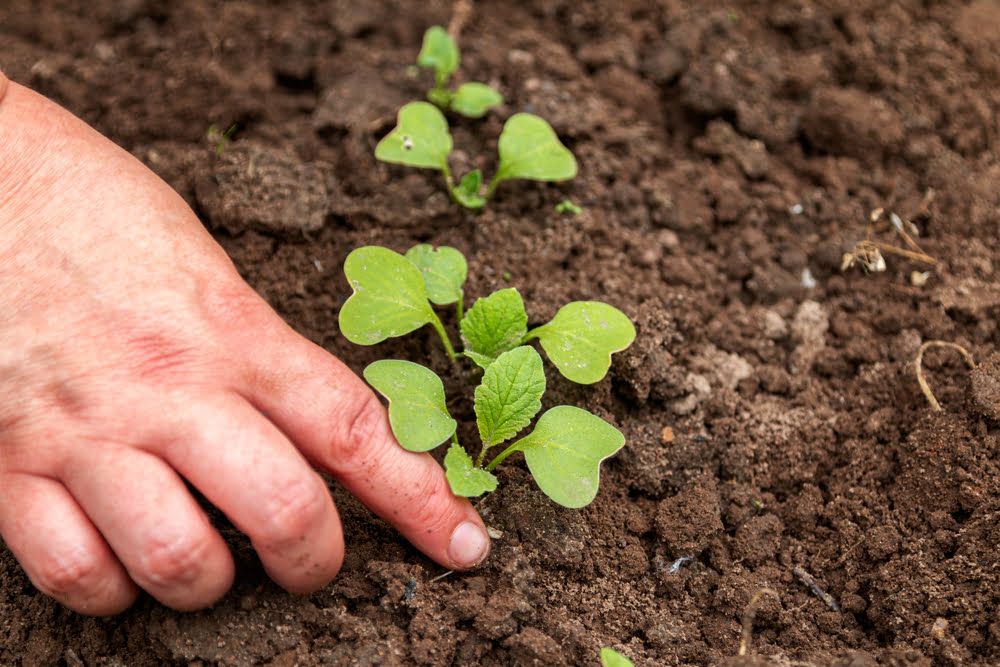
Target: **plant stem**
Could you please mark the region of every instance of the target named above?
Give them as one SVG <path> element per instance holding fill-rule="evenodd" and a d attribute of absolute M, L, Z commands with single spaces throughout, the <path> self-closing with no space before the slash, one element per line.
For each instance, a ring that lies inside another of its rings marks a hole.
<path fill-rule="evenodd" d="M 475 465 L 481 468 L 486 454 L 490 447 L 484 444 L 478 456 L 477 457 Z"/>
<path fill-rule="evenodd" d="M 502 182 L 500 176 L 499 171 L 491 180 L 484 196 L 487 201 L 491 198 L 500 182 Z"/>
<path fill-rule="evenodd" d="M 520 441 L 511 445 L 494 458 L 486 467 L 486 470 L 491 472 L 502 462 L 511 455 L 521 450 L 519 448 Z"/>
<path fill-rule="evenodd" d="M 445 348 L 447 354 L 451 362 L 455 363 L 457 360 L 456 354 L 454 348 L 440 319 L 435 313 L 434 318 L 430 323 L 439 335 Z"/>
<path fill-rule="evenodd" d="M 457 316 L 458 322 L 461 322 L 464 317 L 464 294 L 460 294 L 456 306 Z"/>

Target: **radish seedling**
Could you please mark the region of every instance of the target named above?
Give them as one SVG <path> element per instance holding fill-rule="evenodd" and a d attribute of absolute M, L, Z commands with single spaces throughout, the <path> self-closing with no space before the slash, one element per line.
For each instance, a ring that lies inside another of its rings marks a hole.
<path fill-rule="evenodd" d="M 578 169 L 576 160 L 571 151 L 562 144 L 552 127 L 543 119 L 528 113 L 518 113 L 507 120 L 500 135 L 498 145 L 499 161 L 496 173 L 483 192 L 482 173 L 477 169 L 465 174 L 456 185 L 449 164 L 449 157 L 453 144 L 447 121 L 438 108 L 426 102 L 410 102 L 398 111 L 397 124 L 376 146 L 375 157 L 381 161 L 421 168 L 436 169 L 442 173 L 452 199 L 461 206 L 471 209 L 481 209 L 492 196 L 499 184 L 506 180 L 521 179 L 544 181 L 561 181 L 575 178 Z"/>
<path fill-rule="evenodd" d="M 340 309 L 339 322 L 342 333 L 355 344 L 370 345 L 431 325 L 439 335 L 450 359 L 467 358 L 484 371 L 474 395 L 474 407 L 481 446 L 475 460 L 458 441 L 457 423 L 448 412 L 443 384 L 433 371 L 407 360 L 380 360 L 364 369 L 365 379 L 389 401 L 389 422 L 400 445 L 411 451 L 427 451 L 452 440 L 444 461 L 448 481 L 455 494 L 472 498 L 494 490 L 498 482 L 492 471 L 511 455 L 521 452 L 539 488 L 559 505 L 575 508 L 591 503 L 598 490 L 600 463 L 624 446 L 624 436 L 607 422 L 583 409 L 564 405 L 545 410 L 529 434 L 514 440 L 541 411 L 546 382 L 541 355 L 528 343 L 536 338 L 558 371 L 575 383 L 592 384 L 604 378 L 610 366 L 611 355 L 628 347 L 635 338 L 635 327 L 624 313 L 602 302 L 573 302 L 561 308 L 550 322 L 530 330 L 522 298 L 515 288 L 502 289 L 477 300 L 467 312 L 463 312 L 463 287 L 467 274 L 467 263 L 458 249 L 421 244 L 410 249 L 405 256 L 383 247 L 371 246 L 354 249 L 345 262 L 345 273 L 354 292 Z M 458 354 L 432 305 L 456 305 L 463 347 Z M 487 453 L 513 440 L 506 447 L 487 462 Z"/>
<path fill-rule="evenodd" d="M 466 117 L 479 118 L 486 114 L 489 110 L 503 104 L 503 98 L 501 94 L 486 84 L 475 82 L 466 83 L 453 90 L 448 87 L 450 78 L 458 68 L 460 61 L 460 54 L 457 44 L 444 28 L 434 25 L 425 32 L 422 47 L 417 60 L 418 65 L 433 69 L 435 73 L 435 87 L 428 91 L 426 98 L 442 109 L 451 110 Z"/>

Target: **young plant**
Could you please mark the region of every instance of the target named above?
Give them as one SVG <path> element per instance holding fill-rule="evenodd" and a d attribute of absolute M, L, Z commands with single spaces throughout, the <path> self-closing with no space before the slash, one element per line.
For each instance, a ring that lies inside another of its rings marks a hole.
<path fill-rule="evenodd" d="M 356 344 L 371 345 L 430 325 L 436 330 L 451 361 L 467 358 L 484 371 L 473 396 L 480 444 L 475 460 L 457 439 L 457 424 L 448 411 L 443 383 L 432 370 L 405 360 L 379 360 L 364 369 L 364 378 L 389 401 L 389 423 L 397 440 L 406 450 L 424 452 L 451 440 L 444 462 L 447 478 L 454 494 L 472 498 L 494 490 L 498 482 L 492 471 L 510 456 L 521 452 L 538 487 L 555 502 L 568 508 L 580 508 L 591 502 L 598 491 L 600 463 L 624 446 L 624 436 L 609 423 L 581 408 L 564 405 L 545 410 L 528 434 L 515 439 L 541 411 L 546 382 L 542 358 L 529 342 L 536 339 L 558 371 L 573 382 L 590 385 L 605 377 L 613 354 L 627 348 L 635 338 L 635 328 L 626 315 L 608 304 L 590 301 L 572 302 L 562 307 L 550 321 L 531 330 L 522 298 L 515 288 L 504 288 L 478 300 L 465 313 L 463 288 L 467 275 L 467 263 L 458 249 L 420 244 L 403 255 L 376 245 L 354 249 L 345 260 L 345 273 L 353 291 L 341 309 L 338 320 L 343 335 Z M 461 352 L 457 352 L 433 306 L 456 306 L 462 343 Z M 506 447 L 487 461 L 487 454 L 506 443 Z"/>
<path fill-rule="evenodd" d="M 552 127 L 540 117 L 526 113 L 515 114 L 505 123 L 498 142 L 499 161 L 497 171 L 483 192 L 482 172 L 477 169 L 467 172 L 456 185 L 449 164 L 449 157 L 453 144 L 447 121 L 438 108 L 426 102 L 411 102 L 399 109 L 396 127 L 376 145 L 375 157 L 384 162 L 437 170 L 442 173 L 452 199 L 463 207 L 475 210 L 481 209 L 493 195 L 498 185 L 506 180 L 523 179 L 542 181 L 561 181 L 575 178 L 578 169 L 575 157 L 560 141 Z"/>
<path fill-rule="evenodd" d="M 460 52 L 454 39 L 440 26 L 433 26 L 425 32 L 422 47 L 417 59 L 418 66 L 434 69 L 436 86 L 428 91 L 427 98 L 443 110 L 451 110 L 461 115 L 472 118 L 479 118 L 485 115 L 489 110 L 503 104 L 503 97 L 499 92 L 484 83 L 471 82 L 460 85 L 457 89 L 451 89 L 448 84 L 450 79 L 460 65 Z"/>

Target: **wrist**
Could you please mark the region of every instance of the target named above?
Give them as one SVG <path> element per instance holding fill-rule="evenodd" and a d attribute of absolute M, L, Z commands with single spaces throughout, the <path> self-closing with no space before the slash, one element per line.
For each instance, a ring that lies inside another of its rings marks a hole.
<path fill-rule="evenodd" d="M 4 74 L 2 70 L 0 70 L 0 103 L 2 103 L 6 93 L 9 86 L 9 81 Z"/>

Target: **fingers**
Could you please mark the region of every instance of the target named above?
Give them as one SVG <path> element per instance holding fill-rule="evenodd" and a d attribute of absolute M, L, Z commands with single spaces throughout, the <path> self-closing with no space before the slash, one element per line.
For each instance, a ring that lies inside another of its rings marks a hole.
<path fill-rule="evenodd" d="M 249 536 L 269 575 L 288 591 L 304 593 L 318 590 L 335 577 L 342 563 L 344 548 L 341 524 L 326 486 L 320 477 L 281 432 L 240 396 L 201 397 L 189 403 L 186 417 L 189 421 L 181 438 L 164 448 L 163 455 L 169 463 L 193 484 L 242 531 Z"/>
<path fill-rule="evenodd" d="M 119 613 L 131 605 L 139 591 L 99 533 L 63 485 L 50 479 L 22 474 L 7 474 L 0 484 L 0 534 L 37 588 L 73 610 L 84 614 L 101 616 Z"/>
<path fill-rule="evenodd" d="M 63 474 L 64 484 L 101 533 L 135 582 L 164 604 L 179 610 L 192 610 L 208 606 L 222 596 L 230 586 L 235 572 L 232 559 L 220 535 L 216 532 L 179 477 L 166 463 L 151 454 L 125 447 L 79 445 L 72 447 L 73 454 Z"/>
<path fill-rule="evenodd" d="M 331 355 L 290 331 L 278 342 L 268 341 L 267 349 L 255 349 L 257 369 L 248 385 L 248 398 L 288 435 L 311 461 L 329 471 L 374 512 L 394 525 L 408 540 L 434 560 L 451 569 L 466 569 L 479 563 L 488 555 L 489 541 L 484 524 L 469 502 L 452 494 L 440 466 L 428 455 L 403 451 L 392 435 L 385 410 L 367 385 Z"/>

